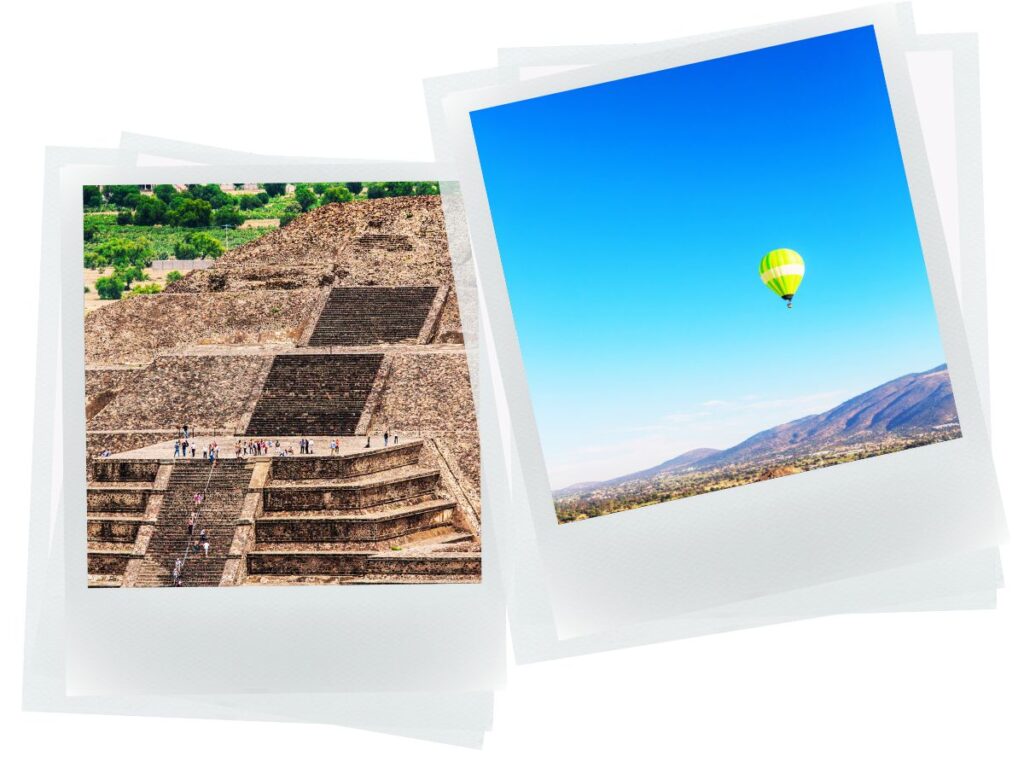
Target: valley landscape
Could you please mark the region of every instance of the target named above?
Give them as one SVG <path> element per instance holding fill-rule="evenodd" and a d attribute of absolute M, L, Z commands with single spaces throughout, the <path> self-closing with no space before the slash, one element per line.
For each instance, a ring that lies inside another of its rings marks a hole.
<path fill-rule="evenodd" d="M 961 432 L 946 364 L 927 371 L 905 375 L 848 400 L 830 410 L 791 421 L 763 431 L 727 449 L 700 448 L 678 455 L 657 466 L 608 480 L 579 483 L 552 492 L 559 523 L 575 521 L 840 464 L 960 437 Z"/>

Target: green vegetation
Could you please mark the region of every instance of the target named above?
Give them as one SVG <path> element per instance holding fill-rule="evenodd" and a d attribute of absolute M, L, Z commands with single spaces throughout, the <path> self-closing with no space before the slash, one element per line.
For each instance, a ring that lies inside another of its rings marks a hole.
<path fill-rule="evenodd" d="M 173 252 L 175 258 L 185 260 L 203 259 L 207 258 L 214 259 L 218 258 L 225 250 L 220 240 L 208 232 L 197 231 L 185 233 L 175 244 Z M 170 283 L 170 274 L 167 279 Z M 182 277 L 179 272 L 178 278 Z"/>
<path fill-rule="evenodd" d="M 148 283 L 134 286 L 131 290 L 133 294 L 153 294 L 160 293 L 163 289 L 158 283 Z"/>
<path fill-rule="evenodd" d="M 88 209 L 91 208 L 98 209 L 105 201 L 99 186 L 87 185 L 83 187 L 83 206 Z"/>
<path fill-rule="evenodd" d="M 150 266 L 155 254 L 150 241 L 144 237 L 136 238 L 129 238 L 121 236 L 116 236 L 105 240 L 91 251 L 87 249 L 85 263 L 85 267 L 101 269 L 108 266 L 119 267 L 136 266 L 140 268 Z"/>
<path fill-rule="evenodd" d="M 206 227 L 210 226 L 212 211 L 212 206 L 207 200 L 178 196 L 174 201 L 167 218 L 169 224 L 174 226 L 190 228 Z"/>
<path fill-rule="evenodd" d="M 111 276 L 98 277 L 95 284 L 99 297 L 103 299 L 119 299 L 124 289 L 123 283 L 115 277 Z"/>
<path fill-rule="evenodd" d="M 169 206 L 178 193 L 175 187 L 170 184 L 160 184 L 153 187 L 154 196 Z"/>
<path fill-rule="evenodd" d="M 237 207 L 233 206 L 222 206 L 215 211 L 213 219 L 215 224 L 220 227 L 233 228 L 240 226 L 245 220 L 245 218 Z"/>
<path fill-rule="evenodd" d="M 170 285 L 182 279 L 183 275 L 180 271 L 176 270 L 172 270 L 166 275 L 165 280 L 166 284 Z"/>
<path fill-rule="evenodd" d="M 168 206 L 164 201 L 154 196 L 145 196 L 140 199 L 133 218 L 133 223 L 141 225 L 152 225 L 161 224 L 166 221 L 168 213 Z"/>
<path fill-rule="evenodd" d="M 84 265 L 88 268 L 114 268 L 114 274 L 106 276 L 103 289 L 97 282 L 96 291 L 102 298 L 115 298 L 125 291 L 148 292 L 151 288 L 131 284 L 143 281 L 142 270 L 154 259 L 182 258 L 187 260 L 218 257 L 223 253 L 260 237 L 269 230 L 265 227 L 242 227 L 246 220 L 277 220 L 282 227 L 291 223 L 296 217 L 323 205 L 395 196 L 440 194 L 437 182 L 322 182 L 314 184 L 265 183 L 259 191 L 242 191 L 242 185 L 196 184 L 180 187 L 169 184 L 154 185 L 152 192 L 142 192 L 137 185 L 82 186 L 84 216 Z"/>
<path fill-rule="evenodd" d="M 318 201 L 317 195 L 311 186 L 305 184 L 297 184 L 295 191 L 295 201 L 304 213 L 315 207 Z"/>
<path fill-rule="evenodd" d="M 325 205 L 333 203 L 342 203 L 351 201 L 354 198 L 352 193 L 345 185 L 333 185 L 326 188 L 321 194 L 321 205 Z"/>
<path fill-rule="evenodd" d="M 268 232 L 268 228 L 234 229 L 225 230 L 212 226 L 205 228 L 187 228 L 170 225 L 154 226 L 137 225 L 123 226 L 116 225 L 115 216 L 99 213 L 86 213 L 85 228 L 93 233 L 85 244 L 85 266 L 89 268 L 107 266 L 95 263 L 95 253 L 107 242 L 118 239 L 136 240 L 142 238 L 148 240 L 153 252 L 153 259 L 166 259 L 179 258 L 175 254 L 175 245 L 185 236 L 202 233 L 216 239 L 222 247 L 222 252 L 239 246 L 251 241 Z"/>

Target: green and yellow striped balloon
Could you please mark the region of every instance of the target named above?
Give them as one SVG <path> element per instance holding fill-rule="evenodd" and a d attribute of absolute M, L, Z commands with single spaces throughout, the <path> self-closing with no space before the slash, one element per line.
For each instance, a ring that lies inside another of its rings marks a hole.
<path fill-rule="evenodd" d="M 788 307 L 792 308 L 792 300 L 803 278 L 805 268 L 803 259 L 797 252 L 784 248 L 769 251 L 762 259 L 759 268 L 760 276 L 764 284 L 770 288 L 773 292 L 787 302 Z"/>

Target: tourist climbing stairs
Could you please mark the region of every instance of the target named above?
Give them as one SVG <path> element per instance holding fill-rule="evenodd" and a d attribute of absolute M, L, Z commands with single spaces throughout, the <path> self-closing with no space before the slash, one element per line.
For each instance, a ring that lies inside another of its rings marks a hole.
<path fill-rule="evenodd" d="M 253 473 L 253 464 L 243 459 L 223 458 L 213 463 L 199 459 L 178 460 L 173 467 L 160 511 L 135 586 L 174 586 L 175 561 L 181 560 L 181 586 L 218 586 L 230 551 L 243 500 Z M 209 556 L 205 555 L 200 543 L 201 530 L 206 530 L 209 543 Z M 198 513 L 192 536 L 188 535 L 187 524 L 194 511 Z M 197 507 L 195 494 L 202 494 L 202 501 Z"/>

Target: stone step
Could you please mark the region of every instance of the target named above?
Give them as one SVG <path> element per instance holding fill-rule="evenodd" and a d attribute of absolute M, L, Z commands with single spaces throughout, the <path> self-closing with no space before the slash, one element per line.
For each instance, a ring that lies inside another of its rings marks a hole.
<path fill-rule="evenodd" d="M 373 514 L 347 515 L 262 516 L 256 520 L 256 542 L 258 546 L 277 543 L 331 543 L 335 542 L 364 543 L 383 542 L 450 525 L 456 505 L 450 501 L 441 499 L 392 510 L 384 509 Z"/>
<path fill-rule="evenodd" d="M 87 519 L 87 538 L 89 542 L 124 543 L 134 543 L 142 521 L 138 519 L 128 519 L 122 516 L 94 516 L 90 515 Z"/>
<path fill-rule="evenodd" d="M 245 432 L 249 436 L 353 435 L 383 359 L 381 354 L 357 355 L 319 355 L 280 355 L 276 356 Z"/>
<path fill-rule="evenodd" d="M 219 584 L 234 536 L 238 517 L 255 468 L 255 463 L 240 459 L 220 459 L 214 464 L 201 460 L 180 460 L 173 464 L 161 508 L 136 582 L 136 586 L 173 586 L 173 573 L 175 561 L 180 558 L 186 562 L 182 576 L 183 586 L 215 586 Z M 186 524 L 196 508 L 193 498 L 197 492 L 204 494 L 191 540 L 194 548 L 186 557 L 189 540 Z M 200 530 L 206 530 L 211 554 L 206 558 L 198 547 Z"/>
<path fill-rule="evenodd" d="M 333 288 L 308 342 L 309 346 L 354 346 L 415 341 L 419 335 L 438 290 L 436 286 L 385 287 L 381 286 L 352 286 Z"/>
<path fill-rule="evenodd" d="M 250 581 L 264 581 L 269 578 L 293 579 L 297 577 L 327 577 L 354 580 L 364 579 L 368 582 L 385 582 L 402 581 L 426 583 L 455 579 L 478 580 L 482 571 L 480 553 L 411 554 L 345 551 L 324 549 L 314 550 L 278 549 L 252 552 L 247 557 L 247 571 Z"/>
<path fill-rule="evenodd" d="M 440 473 L 436 470 L 423 470 L 413 467 L 411 471 L 396 470 L 384 479 L 374 476 L 364 482 L 346 482 L 330 483 L 320 482 L 284 484 L 274 483 L 263 489 L 263 507 L 265 511 L 357 510 L 366 509 L 387 503 L 405 500 L 432 493 L 438 488 Z"/>
<path fill-rule="evenodd" d="M 418 463 L 423 444 L 422 440 L 411 440 L 398 446 L 365 450 L 354 454 L 334 456 L 289 456 L 272 458 L 270 478 L 275 481 L 327 479 L 346 479 Z"/>
<path fill-rule="evenodd" d="M 87 489 L 87 512 L 100 514 L 111 513 L 144 513 L 150 496 L 153 492 L 151 485 L 109 484 L 111 485 L 90 485 Z"/>
<path fill-rule="evenodd" d="M 93 480 L 98 483 L 119 483 L 123 482 L 136 483 L 151 483 L 155 481 L 160 467 L 159 460 L 141 459 L 97 458 L 92 461 Z"/>
<path fill-rule="evenodd" d="M 131 551 L 112 551 L 89 549 L 87 553 L 87 570 L 90 575 L 113 575 L 122 576 L 133 557 Z"/>

